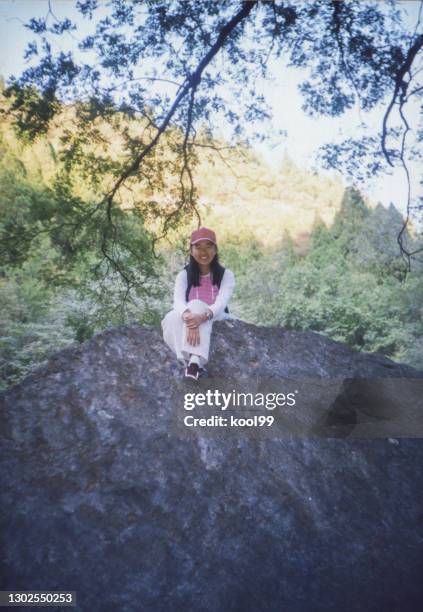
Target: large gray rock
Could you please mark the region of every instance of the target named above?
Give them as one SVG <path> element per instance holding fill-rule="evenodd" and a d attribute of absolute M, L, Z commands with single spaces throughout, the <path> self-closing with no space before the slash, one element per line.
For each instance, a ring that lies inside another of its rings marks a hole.
<path fill-rule="evenodd" d="M 1 466 L 1 590 L 76 590 L 78 611 L 237 611 L 386 611 L 411 612 L 423 609 L 423 487 L 422 394 L 423 373 L 380 356 L 357 353 L 318 334 L 289 332 L 279 328 L 261 328 L 238 321 L 215 322 L 209 378 L 190 384 L 180 378 L 180 367 L 162 340 L 159 328 L 130 325 L 104 331 L 84 344 L 58 352 L 46 365 L 1 396 L 0 422 L 2 443 Z M 272 410 L 277 428 L 186 428 L 184 416 L 200 414 L 201 409 L 184 410 L 184 396 L 222 387 L 257 390 L 294 390 L 299 391 L 294 411 Z"/>

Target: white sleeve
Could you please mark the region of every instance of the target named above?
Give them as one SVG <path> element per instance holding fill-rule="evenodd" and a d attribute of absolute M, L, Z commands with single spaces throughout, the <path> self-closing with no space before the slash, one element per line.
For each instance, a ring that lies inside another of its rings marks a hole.
<path fill-rule="evenodd" d="M 185 269 L 184 269 L 178 273 L 175 280 L 174 293 L 173 308 L 181 315 L 187 307 L 186 297 L 187 281 L 187 273 Z"/>
<path fill-rule="evenodd" d="M 232 271 L 226 268 L 223 276 L 219 290 L 218 295 L 213 305 L 208 306 L 213 313 L 214 318 L 221 314 L 227 306 L 232 295 L 235 287 L 235 277 Z"/>

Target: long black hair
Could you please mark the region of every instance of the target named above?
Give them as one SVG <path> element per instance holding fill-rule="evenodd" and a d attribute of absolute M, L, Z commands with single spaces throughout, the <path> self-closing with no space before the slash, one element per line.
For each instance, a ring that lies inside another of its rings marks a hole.
<path fill-rule="evenodd" d="M 196 287 L 200 286 L 200 269 L 198 264 L 190 252 L 189 263 L 184 267 L 187 271 L 187 279 L 188 283 L 187 290 L 187 295 L 192 285 Z M 216 248 L 216 253 L 210 264 L 210 267 L 212 284 L 220 287 L 221 282 L 225 269 L 219 262 L 217 247 Z M 185 298 L 188 300 L 188 294 Z"/>

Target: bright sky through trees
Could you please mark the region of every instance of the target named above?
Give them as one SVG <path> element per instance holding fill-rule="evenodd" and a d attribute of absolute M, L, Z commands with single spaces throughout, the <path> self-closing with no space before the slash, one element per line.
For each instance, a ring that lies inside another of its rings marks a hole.
<path fill-rule="evenodd" d="M 379 107 L 370 113 L 363 113 L 356 107 L 340 117 L 330 118 L 325 117 L 311 118 L 302 111 L 302 98 L 297 88 L 302 76 L 301 70 L 286 67 L 282 58 L 274 60 L 271 56 L 269 63 L 274 78 L 266 81 L 258 78 L 253 85 L 262 93 L 272 110 L 273 118 L 270 131 L 271 138 L 262 143 L 258 143 L 254 146 L 270 165 L 277 169 L 286 150 L 299 166 L 319 168 L 318 149 L 321 144 L 339 141 L 346 137 L 365 133 L 359 127 L 361 121 L 365 122 L 368 131 L 376 133 L 381 124 L 384 108 Z M 33 17 L 44 17 L 48 10 L 48 0 L 1 0 L 0 5 L 0 73 L 6 80 L 12 75 L 20 75 L 25 68 L 24 51 L 30 41 L 34 40 L 34 34 L 23 26 Z M 381 177 L 361 187 L 373 199 L 387 206 L 392 200 L 396 207 L 404 212 L 406 200 L 406 183 L 403 171 L 398 169 L 390 176 Z M 75 0 L 50 0 L 53 13 L 60 19 L 66 16 L 78 25 L 78 32 L 55 37 L 55 47 L 65 50 L 72 49 L 76 56 L 79 52 L 77 46 L 79 40 L 88 34 L 93 27 L 93 23 L 85 20 L 75 8 Z M 402 1 L 401 5 L 411 32 L 418 18 L 420 1 Z M 421 174 L 421 164 L 413 163 L 412 167 L 412 192 L 415 196 Z M 411 125 L 417 123 L 418 107 L 410 104 L 405 111 Z M 175 88 L 169 85 L 169 95 L 171 99 Z M 216 69 L 220 69 L 219 64 L 220 58 L 216 58 Z M 228 135 L 224 127 L 222 136 Z M 281 135 L 279 131 L 286 131 L 286 135 Z"/>

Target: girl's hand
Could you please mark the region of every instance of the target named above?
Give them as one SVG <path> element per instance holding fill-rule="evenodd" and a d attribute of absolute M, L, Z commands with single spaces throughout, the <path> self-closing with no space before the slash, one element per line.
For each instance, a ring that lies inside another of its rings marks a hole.
<path fill-rule="evenodd" d="M 192 329 L 196 328 L 200 325 L 206 320 L 204 315 L 191 313 L 187 311 L 183 314 L 183 318 L 188 328 Z"/>
<path fill-rule="evenodd" d="M 187 342 L 193 346 L 196 346 L 200 344 L 200 333 L 198 327 L 194 328 L 188 328 L 187 333 Z"/>

